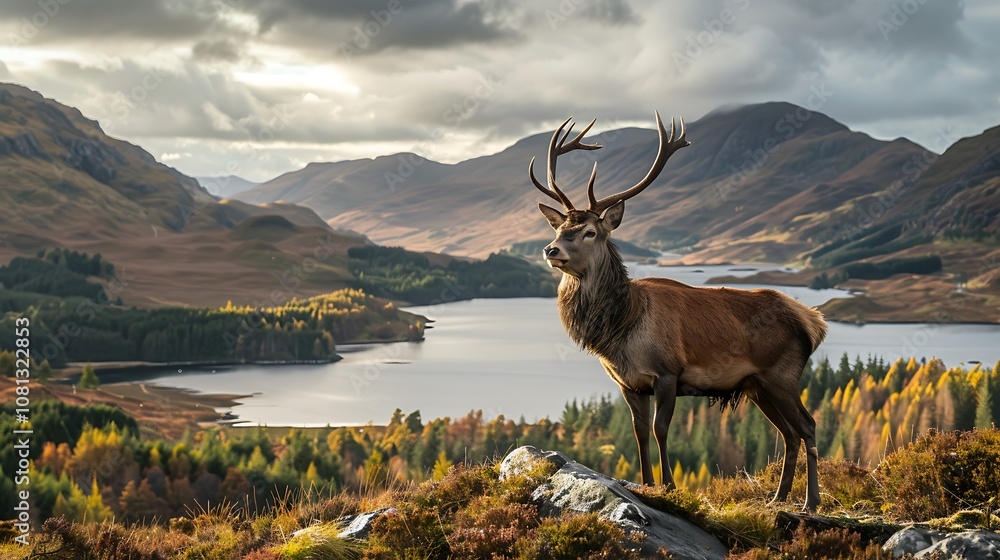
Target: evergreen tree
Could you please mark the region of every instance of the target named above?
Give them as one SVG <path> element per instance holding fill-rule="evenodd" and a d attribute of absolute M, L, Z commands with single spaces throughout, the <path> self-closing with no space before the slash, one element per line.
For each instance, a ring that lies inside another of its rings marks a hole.
<path fill-rule="evenodd" d="M 840 360 L 836 374 L 836 383 L 837 387 L 844 387 L 853 376 L 851 365 L 847 352 L 844 352 Z"/>
<path fill-rule="evenodd" d="M 15 362 L 14 353 L 4 350 L 0 352 L 0 375 L 8 377 L 13 377 L 15 373 Z"/>
<path fill-rule="evenodd" d="M 47 359 L 44 359 L 41 364 L 36 365 L 34 374 L 37 379 L 41 381 L 46 381 L 51 379 L 53 372 L 52 368 L 50 364 Z"/>
<path fill-rule="evenodd" d="M 79 383 L 80 389 L 97 389 L 100 385 L 99 379 L 95 372 L 94 368 L 91 364 L 87 364 L 84 368 Z"/>

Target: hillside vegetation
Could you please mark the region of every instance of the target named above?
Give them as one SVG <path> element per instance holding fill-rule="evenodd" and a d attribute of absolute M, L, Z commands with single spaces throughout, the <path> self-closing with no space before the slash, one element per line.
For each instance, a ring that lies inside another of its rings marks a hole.
<path fill-rule="evenodd" d="M 492 254 L 483 261 L 471 261 L 452 259 L 445 265 L 433 265 L 427 255 L 408 251 L 402 248 L 373 246 L 348 249 L 349 267 L 358 277 L 358 285 L 369 293 L 420 304 L 441 303 L 462 299 L 485 297 L 550 297 L 555 295 L 558 283 L 555 276 L 520 258 L 505 254 Z"/>
<path fill-rule="evenodd" d="M 301 429 L 213 428 L 172 441 L 161 439 L 114 407 L 95 405 L 78 408 L 50 401 L 35 405 L 31 426 L 40 445 L 33 448 L 32 500 L 37 519 L 63 515 L 70 524 L 51 520 L 38 538 L 38 546 L 56 547 L 61 539 L 101 559 L 99 548 L 113 542 L 147 551 L 137 558 L 243 558 L 297 558 L 286 553 L 291 531 L 352 513 L 392 506 L 401 513 L 378 526 L 364 553 L 368 557 L 488 557 L 493 551 L 508 557 L 527 557 L 574 534 L 594 537 L 585 547 L 620 546 L 626 538 L 609 527 L 595 533 L 593 520 L 539 517 L 528 499 L 530 481 L 499 483 L 492 462 L 519 444 L 559 450 L 603 473 L 635 480 L 635 448 L 626 405 L 619 399 L 600 399 L 586 404 L 569 403 L 561 419 L 530 424 L 472 413 L 463 418 L 423 421 L 418 413 L 395 412 L 385 427 Z M 802 399 L 818 419 L 824 499 L 821 514 L 875 515 L 893 521 L 923 521 L 948 517 L 969 509 L 988 509 L 1000 486 L 992 467 L 1000 457 L 1000 435 L 992 430 L 968 431 L 976 426 L 989 427 L 998 417 L 996 392 L 1000 387 L 1000 363 L 991 370 L 948 368 L 938 361 L 852 364 L 846 358 L 838 370 L 821 363 L 804 376 Z M 669 439 L 680 493 L 646 496 L 653 504 L 687 513 L 740 551 L 782 542 L 773 520 L 776 507 L 763 505 L 778 483 L 774 431 L 752 406 L 722 413 L 704 399 L 680 399 Z M 15 428 L 12 404 L 0 408 L 0 429 Z M 0 449 L 0 464 L 9 464 L 15 451 L 9 440 Z M 0 476 L 4 499 L 13 495 L 12 479 Z M 792 499 L 803 499 L 804 481 L 797 477 Z M 65 418 L 77 418 L 73 430 L 66 431 Z M 113 518 L 118 525 L 93 525 Z"/>
<path fill-rule="evenodd" d="M 229 305 L 219 308 L 162 308 L 149 310 L 97 304 L 91 299 L 32 296 L 0 289 L 0 348 L 14 348 L 15 319 L 30 314 L 32 335 L 39 343 L 34 352 L 36 361 L 47 360 L 52 367 L 60 367 L 69 362 L 112 362 L 116 361 L 236 363 L 294 361 L 328 361 L 336 359 L 336 342 L 370 342 L 422 339 L 426 319 L 398 309 L 390 302 L 350 289 L 301 300 L 294 298 L 282 304 L 259 308 Z"/>
<path fill-rule="evenodd" d="M 14 84 L 0 84 L 0 173 L 5 177 L 0 199 L 0 264 L 8 264 L 0 279 L 6 288 L 64 296 L 99 297 L 97 284 L 113 288 L 110 300 L 141 308 L 182 306 L 219 307 L 232 300 L 237 306 L 273 306 L 293 298 L 303 299 L 347 288 L 369 288 L 386 298 L 422 304 L 443 299 L 427 291 L 443 275 L 467 288 L 450 299 L 523 295 L 554 295 L 554 285 L 546 268 L 505 260 L 478 265 L 431 253 L 429 262 L 410 267 L 407 278 L 374 282 L 385 271 L 369 270 L 370 282 L 362 282 L 358 273 L 366 267 L 348 256 L 349 250 L 371 246 L 369 239 L 348 230 L 334 230 L 310 208 L 275 200 L 258 206 L 232 199 L 218 200 L 191 178 L 159 162 L 141 148 L 105 135 L 98 124 L 74 109 Z M 96 254 L 118 266 L 114 271 L 62 270 L 29 259 L 58 250 L 64 261 L 74 254 Z"/>
<path fill-rule="evenodd" d="M 374 484 L 361 492 L 328 493 L 311 486 L 278 496 L 266 505 L 249 508 L 247 499 L 210 508 L 199 508 L 165 522 L 143 522 L 139 516 L 155 514 L 161 502 L 152 486 L 127 484 L 114 518 L 111 509 L 70 486 L 70 499 L 58 495 L 54 513 L 32 535 L 29 546 L 12 543 L 12 527 L 0 525 L 0 551 L 11 560 L 45 557 L 60 560 L 148 559 L 153 560 L 235 559 L 252 560 L 444 558 L 550 560 L 670 558 L 668 550 L 652 555 L 637 553 L 643 538 L 591 513 L 542 514 L 532 492 L 556 468 L 543 464 L 526 473 L 501 480 L 495 461 L 437 469 L 434 479 L 418 484 Z M 906 449 L 891 453 L 873 472 L 843 460 L 820 459 L 819 472 L 825 500 L 824 515 L 845 528 L 788 530 L 781 519 L 785 506 L 767 503 L 780 477 L 776 464 L 754 474 L 718 477 L 697 493 L 684 489 L 636 488 L 631 491 L 648 506 L 691 520 L 728 545 L 731 559 L 779 559 L 880 560 L 890 558 L 878 545 L 904 523 L 918 521 L 945 533 L 991 527 L 998 519 L 990 514 L 992 499 L 1000 490 L 993 466 L 1000 458 L 1000 431 L 982 430 L 971 432 L 930 432 Z M 392 507 L 391 513 L 375 519 L 363 541 L 339 536 L 350 516 Z M 805 480 L 797 476 L 793 493 L 804 493 Z M 96 481 L 90 486 L 91 497 L 100 495 Z"/>

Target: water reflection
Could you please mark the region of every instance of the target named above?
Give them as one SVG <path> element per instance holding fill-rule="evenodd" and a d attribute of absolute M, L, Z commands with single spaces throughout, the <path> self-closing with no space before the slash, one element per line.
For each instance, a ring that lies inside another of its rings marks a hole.
<path fill-rule="evenodd" d="M 419 410 L 425 418 L 463 415 L 480 408 L 488 419 L 502 414 L 509 418 L 533 421 L 545 416 L 558 417 L 566 401 L 619 391 L 594 358 L 581 352 L 570 343 L 559 322 L 554 298 L 520 298 L 503 300 L 472 300 L 411 309 L 436 321 L 423 342 L 342 347 L 343 360 L 335 364 L 279 367 L 243 366 L 213 373 L 186 368 L 186 374 L 156 376 L 155 383 L 210 392 L 256 394 L 233 411 L 246 422 L 273 425 L 351 425 L 386 422 L 394 409 Z M 852 356 L 882 355 L 891 360 L 901 355 L 940 356 L 949 365 L 978 360 L 991 364 L 1000 357 L 1000 325 L 871 324 L 860 326 L 831 322 L 829 335 L 816 354 L 830 356 L 835 363 L 845 350 Z M 702 286 L 709 278 L 726 275 L 744 276 L 777 266 L 734 267 L 730 266 L 670 267 L 632 265 L 632 277 L 663 276 Z M 839 290 L 812 290 L 800 287 L 766 286 L 783 291 L 811 306 L 848 294 Z"/>

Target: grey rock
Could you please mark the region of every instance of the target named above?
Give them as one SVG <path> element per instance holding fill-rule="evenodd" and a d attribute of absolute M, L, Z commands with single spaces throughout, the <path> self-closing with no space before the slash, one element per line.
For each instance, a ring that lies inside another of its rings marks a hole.
<path fill-rule="evenodd" d="M 949 535 L 932 529 L 922 527 L 912 526 L 908 526 L 893 534 L 885 543 L 882 547 L 884 552 L 891 553 L 894 558 L 898 558 L 908 554 L 915 554 L 929 548 Z"/>
<path fill-rule="evenodd" d="M 728 554 L 728 550 L 718 539 L 686 520 L 648 507 L 624 487 L 621 481 L 596 472 L 576 462 L 567 462 L 547 481 L 538 487 L 532 496 L 542 514 L 556 515 L 564 511 L 574 511 L 584 513 L 596 512 L 603 518 L 614 522 L 627 531 L 638 531 L 646 536 L 641 549 L 648 554 L 662 548 L 669 552 L 678 560 L 721 560 Z M 540 452 L 533 448 L 528 454 L 536 458 Z"/>
<path fill-rule="evenodd" d="M 390 515 L 396 513 L 396 508 L 385 508 L 378 510 L 359 514 L 355 516 L 345 518 L 339 521 L 349 524 L 338 535 L 342 538 L 366 539 L 371 530 L 374 520 L 384 515 Z"/>
<path fill-rule="evenodd" d="M 523 446 L 514 450 L 504 458 L 501 464 L 499 475 L 500 480 L 505 480 L 510 477 L 525 474 L 535 467 L 538 461 L 543 460 L 551 462 L 557 469 L 572 461 L 566 455 L 555 451 L 543 452 L 532 446 Z"/>
<path fill-rule="evenodd" d="M 1000 534 L 991 531 L 981 530 L 975 530 L 948 536 L 916 554 L 916 558 L 923 558 L 936 553 L 950 560 L 1000 560 Z"/>
<path fill-rule="evenodd" d="M 621 502 L 608 514 L 607 518 L 623 526 L 627 525 L 632 527 L 636 530 L 640 530 L 645 526 L 649 525 L 650 521 L 635 504 L 625 502 Z"/>

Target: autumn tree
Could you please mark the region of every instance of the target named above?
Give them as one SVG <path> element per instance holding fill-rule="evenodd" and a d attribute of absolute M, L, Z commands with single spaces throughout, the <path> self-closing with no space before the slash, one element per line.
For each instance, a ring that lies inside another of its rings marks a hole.
<path fill-rule="evenodd" d="M 990 387 L 989 379 L 984 377 L 980 382 L 977 399 L 975 422 L 975 427 L 979 429 L 988 429 L 992 427 L 994 420 L 992 412 L 992 397 Z"/>

